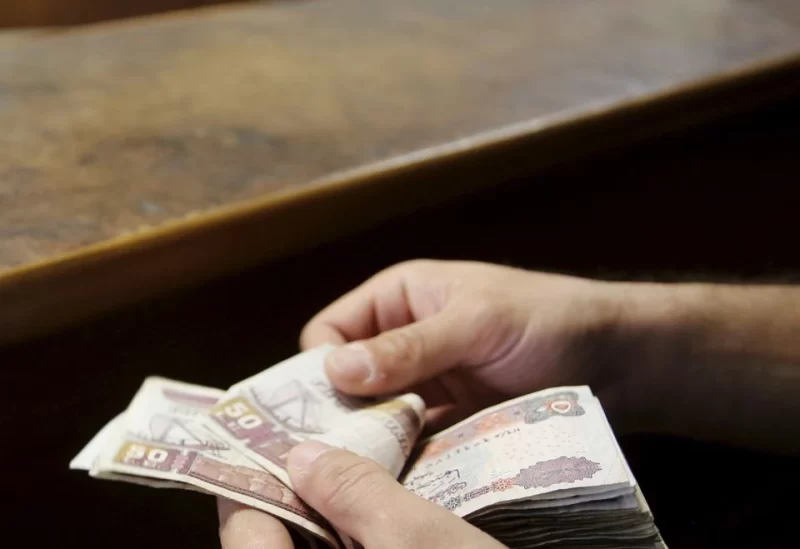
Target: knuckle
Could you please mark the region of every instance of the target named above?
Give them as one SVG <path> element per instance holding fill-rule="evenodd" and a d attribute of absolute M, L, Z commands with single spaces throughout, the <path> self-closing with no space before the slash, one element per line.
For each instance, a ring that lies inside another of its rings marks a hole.
<path fill-rule="evenodd" d="M 330 464 L 326 469 L 324 482 L 321 484 L 325 487 L 320 491 L 320 504 L 329 509 L 349 509 L 366 496 L 374 492 L 380 481 L 380 471 L 374 466 L 365 460 L 361 459 L 353 459 L 347 463 L 340 463 Z"/>
<path fill-rule="evenodd" d="M 480 294 L 473 297 L 467 305 L 465 313 L 469 315 L 473 325 L 480 326 L 491 325 L 501 320 L 501 309 L 498 298 L 494 296 L 484 294 Z"/>
<path fill-rule="evenodd" d="M 302 329 L 298 338 L 301 348 L 305 348 L 309 342 L 311 332 L 315 326 L 316 316 L 306 323 Z"/>
<path fill-rule="evenodd" d="M 386 334 L 386 356 L 391 358 L 388 362 L 393 366 L 399 368 L 403 368 L 407 365 L 412 364 L 417 364 L 423 361 L 426 350 L 425 336 L 417 329 L 406 327 Z"/>
<path fill-rule="evenodd" d="M 396 263 L 386 267 L 381 270 L 368 279 L 364 286 L 396 283 L 399 280 L 403 280 L 409 277 L 419 276 L 421 273 L 428 272 L 436 262 L 432 260 L 422 259 L 412 259 Z"/>
<path fill-rule="evenodd" d="M 501 298 L 487 295 L 478 297 L 470 302 L 464 313 L 469 317 L 473 335 L 470 346 L 474 350 L 470 353 L 475 354 L 474 349 L 493 349 L 512 337 L 515 332 L 514 325 L 514 315 L 510 308 L 505 306 Z"/>

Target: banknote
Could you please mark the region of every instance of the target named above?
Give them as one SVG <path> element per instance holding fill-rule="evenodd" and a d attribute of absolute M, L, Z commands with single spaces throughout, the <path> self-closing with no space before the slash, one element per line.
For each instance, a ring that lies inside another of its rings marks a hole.
<path fill-rule="evenodd" d="M 121 481 L 156 488 L 177 488 L 205 492 L 198 488 L 181 482 L 140 476 L 115 473 L 108 471 L 98 471 L 93 469 L 94 464 L 103 450 L 116 439 L 125 428 L 125 414 L 121 413 L 102 428 L 69 464 L 71 470 L 82 470 L 90 473 L 92 477 L 107 480 Z"/>
<path fill-rule="evenodd" d="M 625 548 L 665 548 L 643 494 L 627 463 L 599 402 L 587 386 L 552 388 L 495 405 L 423 441 L 418 440 L 424 426 L 425 402 L 412 393 L 376 399 L 352 398 L 335 391 L 324 372 L 324 359 L 333 347 L 323 346 L 297 355 L 232 386 L 226 391 L 155 377 L 147 378 L 125 411 L 109 422 L 76 456 L 69 465 L 101 479 L 130 482 L 161 488 L 183 488 L 226 497 L 276 516 L 311 540 L 310 546 L 359 547 L 308 506 L 292 490 L 285 463 L 289 449 L 306 440 L 319 440 L 376 460 L 412 492 L 457 514 L 513 549 L 548 547 Z"/>
<path fill-rule="evenodd" d="M 423 497 L 448 509 L 489 533 L 510 547 L 558 547 L 563 540 L 566 546 L 664 547 L 643 496 L 611 430 L 599 401 L 586 386 L 554 388 L 508 401 L 482 411 L 421 443 L 400 479 L 405 487 Z"/>
<path fill-rule="evenodd" d="M 145 483 L 158 487 L 186 487 L 225 497 L 262 510 L 301 528 L 333 546 L 339 546 L 338 537 L 325 519 L 308 506 L 281 481 L 239 452 L 208 428 L 210 420 L 207 414 L 225 392 L 216 389 L 192 385 L 158 377 L 151 377 L 146 380 L 125 412 L 115 420 L 76 457 L 75 465 L 85 465 L 87 459 L 92 458 L 90 474 L 111 480 L 123 480 L 146 479 Z M 98 448 L 96 456 L 90 454 Z"/>
<path fill-rule="evenodd" d="M 403 479 L 404 486 L 423 497 L 441 504 L 463 517 L 489 505 L 518 500 L 534 501 L 543 496 L 550 500 L 571 497 L 578 493 L 584 496 L 633 491 L 633 481 L 604 425 L 604 416 L 598 412 L 599 404 L 587 387 L 569 387 L 545 391 L 506 402 L 483 411 L 425 441 Z"/>
<path fill-rule="evenodd" d="M 243 453 L 291 487 L 291 481 L 286 470 L 287 454 L 292 447 L 306 440 L 318 440 L 369 457 L 380 464 L 396 477 L 401 473 L 424 427 L 425 404 L 419 396 L 411 393 L 381 400 L 369 400 L 346 397 L 332 386 L 324 371 L 324 359 L 334 346 L 324 345 L 297 355 L 231 387 L 210 411 L 214 431 Z"/>

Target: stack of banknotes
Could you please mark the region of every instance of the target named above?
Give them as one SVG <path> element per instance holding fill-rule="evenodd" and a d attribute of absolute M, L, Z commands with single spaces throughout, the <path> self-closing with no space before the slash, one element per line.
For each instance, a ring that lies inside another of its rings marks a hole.
<path fill-rule="evenodd" d="M 579 547 L 588 549 L 665 548 L 650 511 L 618 445 L 599 402 L 587 387 L 554 388 L 514 399 L 485 410 L 421 442 L 426 403 L 414 393 L 383 399 L 354 399 L 335 391 L 324 373 L 323 358 L 333 347 L 323 346 L 297 355 L 223 391 L 157 377 L 147 378 L 125 411 L 108 423 L 71 462 L 70 468 L 88 471 L 92 477 L 159 487 L 190 489 L 231 499 L 278 517 L 303 535 L 311 546 L 358 547 L 357 542 L 337 531 L 293 492 L 286 467 L 287 451 L 305 440 L 316 439 L 376 460 L 409 490 L 452 511 L 511 548 Z"/>

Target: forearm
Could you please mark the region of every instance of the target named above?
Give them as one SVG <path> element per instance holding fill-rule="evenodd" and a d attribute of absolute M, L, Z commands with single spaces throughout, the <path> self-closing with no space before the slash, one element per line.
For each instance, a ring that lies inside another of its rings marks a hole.
<path fill-rule="evenodd" d="M 660 285 L 632 285 L 628 291 L 628 334 L 635 334 L 637 354 L 629 357 L 635 370 L 628 397 L 639 414 L 640 426 L 648 430 L 779 451 L 800 452 L 800 286 L 745 286 L 690 284 Z"/>

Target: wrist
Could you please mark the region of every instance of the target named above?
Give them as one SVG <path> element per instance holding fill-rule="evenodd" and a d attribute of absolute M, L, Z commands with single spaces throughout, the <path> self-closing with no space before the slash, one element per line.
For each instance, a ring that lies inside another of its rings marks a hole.
<path fill-rule="evenodd" d="M 692 303 L 697 301 L 697 288 L 674 284 L 638 283 L 612 283 L 610 289 L 618 303 L 613 327 L 612 348 L 607 358 L 611 375 L 614 380 L 608 392 L 615 408 L 619 431 L 626 432 L 669 432 L 675 417 L 664 412 L 674 408 L 685 388 L 692 383 L 691 356 L 702 337 L 702 324 L 696 317 Z"/>
<path fill-rule="evenodd" d="M 794 447 L 786 441 L 798 440 L 798 427 L 784 418 L 797 417 L 800 401 L 796 398 L 800 377 L 800 340 L 797 336 L 797 312 L 800 308 L 800 293 L 785 287 L 744 287 L 693 283 L 689 284 L 613 284 L 619 302 L 614 355 L 616 380 L 611 386 L 621 430 L 666 434 L 720 442 L 748 445 L 773 450 Z"/>

